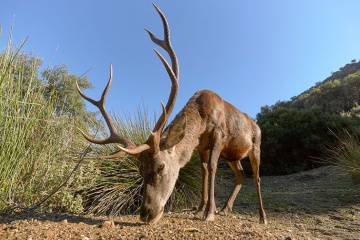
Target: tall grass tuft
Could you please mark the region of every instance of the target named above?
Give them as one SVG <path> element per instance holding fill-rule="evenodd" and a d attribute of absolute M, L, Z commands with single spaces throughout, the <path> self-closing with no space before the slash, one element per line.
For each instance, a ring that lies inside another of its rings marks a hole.
<path fill-rule="evenodd" d="M 25 43 L 24 41 L 19 48 L 13 47 L 11 35 L 6 49 L 0 54 L 0 210 L 4 211 L 13 208 L 25 208 L 33 205 L 50 192 L 64 179 L 76 163 L 78 153 L 86 143 L 76 135 L 76 124 L 73 119 L 65 114 L 61 115 L 57 114 L 55 107 L 57 100 L 57 96 L 53 96 L 49 99 L 44 99 L 44 83 L 39 79 L 38 68 L 41 64 L 41 60 L 36 57 L 21 53 L 21 48 Z M 74 193 L 77 189 L 88 185 L 92 178 L 86 177 L 73 179 L 68 185 L 60 191 L 50 200 L 46 203 L 47 207 L 75 212 L 82 212 L 82 199 Z M 91 163 L 80 170 L 81 174 L 93 174 L 95 170 Z"/>
<path fill-rule="evenodd" d="M 124 158 L 113 160 L 98 160 L 97 166 L 101 171 L 100 177 L 96 180 L 96 184 L 87 191 L 87 212 L 99 215 L 105 215 L 132 214 L 138 212 L 141 202 L 143 180 L 139 172 L 139 161 L 132 157 L 124 157 Z M 177 210 L 191 207 L 198 203 L 201 189 L 201 175 L 199 167 L 200 163 L 196 154 L 193 158 L 180 172 L 179 177 L 174 190 L 166 206 L 166 210 Z M 131 139 L 136 144 L 140 144 L 146 141 L 154 124 L 150 120 L 150 118 L 145 108 L 139 108 L 134 115 L 126 114 L 122 116 L 114 113 L 112 117 L 119 134 Z M 110 146 L 97 147 L 98 155 L 106 155 L 117 150 Z"/>
<path fill-rule="evenodd" d="M 334 136 L 338 141 L 338 143 L 329 147 L 324 151 L 325 155 L 325 160 L 324 158 L 325 163 L 326 163 L 344 168 L 350 175 L 355 183 L 360 183 L 360 142 L 358 138 L 350 134 L 347 130 L 343 130 L 343 132 L 337 134 L 332 132 Z"/>

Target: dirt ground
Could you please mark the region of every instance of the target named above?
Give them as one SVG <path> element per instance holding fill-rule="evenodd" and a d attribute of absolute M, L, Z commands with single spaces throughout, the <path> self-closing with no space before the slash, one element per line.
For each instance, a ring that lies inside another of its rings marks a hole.
<path fill-rule="evenodd" d="M 234 205 L 233 212 L 227 216 L 218 216 L 215 222 L 205 222 L 193 216 L 193 211 L 189 210 L 173 213 L 166 213 L 157 225 L 146 225 L 142 223 L 137 215 L 124 216 L 112 218 L 83 215 L 78 216 L 59 213 L 24 213 L 0 215 L 0 239 L 105 239 L 285 239 L 360 239 L 360 185 L 354 185 L 349 177 L 340 169 L 333 167 L 324 167 L 310 171 L 286 176 L 262 177 L 262 189 L 264 206 L 267 213 L 268 225 L 262 225 L 258 223 L 257 205 L 256 194 L 252 179 L 247 179 Z M 223 192 L 217 194 L 217 204 L 219 208 L 224 198 Z"/>

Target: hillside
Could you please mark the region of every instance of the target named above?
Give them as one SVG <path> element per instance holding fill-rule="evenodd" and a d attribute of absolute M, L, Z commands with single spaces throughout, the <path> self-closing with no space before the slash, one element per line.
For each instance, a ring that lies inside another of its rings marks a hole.
<path fill-rule="evenodd" d="M 280 101 L 271 106 L 266 106 L 262 107 L 261 111 L 257 116 L 257 122 L 262 131 L 262 166 L 261 170 L 262 174 L 287 174 L 312 169 L 321 165 L 317 159 L 323 158 L 324 149 L 337 143 L 338 140 L 333 133 L 338 134 L 345 130 L 352 135 L 360 136 L 360 66 L 360 62 L 353 61 L 347 64 L 338 71 L 332 73 L 332 75 L 314 86 L 288 101 Z"/>
<path fill-rule="evenodd" d="M 292 105 L 300 109 L 303 108 L 307 108 L 315 106 L 320 107 L 324 112 L 335 113 L 348 112 L 357 107 L 360 99 L 360 62 L 353 61 L 340 68 L 338 71 L 332 72 L 332 75 L 322 81 L 316 83 L 316 85 L 305 91 L 297 96 L 293 97 L 291 100 Z"/>

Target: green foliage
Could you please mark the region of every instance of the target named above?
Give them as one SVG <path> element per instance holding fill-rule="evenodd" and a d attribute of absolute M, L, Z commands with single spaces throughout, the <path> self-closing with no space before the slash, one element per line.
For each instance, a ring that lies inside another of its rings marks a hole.
<path fill-rule="evenodd" d="M 334 140 L 328 129 L 346 128 L 353 132 L 357 131 L 355 127 L 359 122 L 355 118 L 342 116 L 323 112 L 318 107 L 314 107 L 300 110 L 295 108 L 289 107 L 289 103 L 281 102 L 272 107 L 264 107 L 261 112 L 257 116 L 257 122 L 262 130 L 262 172 L 268 174 L 287 174 L 303 170 L 307 170 L 320 165 L 314 161 L 314 157 L 318 157 L 321 153 L 323 148 L 328 144 L 332 143 Z"/>
<path fill-rule="evenodd" d="M 0 54 L 0 212 L 14 208 L 24 208 L 32 206 L 48 195 L 64 181 L 73 169 L 78 160 L 78 155 L 88 144 L 77 130 L 77 126 L 102 135 L 106 135 L 101 123 L 96 123 L 96 114 L 86 111 L 83 100 L 76 91 L 75 84 L 76 79 L 81 88 L 92 88 L 91 84 L 84 78 L 79 78 L 74 74 L 70 74 L 66 65 L 57 66 L 40 72 L 41 59 L 27 54 L 20 53 L 20 49 L 14 49 L 10 42 L 6 51 Z M 138 172 L 139 161 L 131 157 L 110 161 L 99 160 L 98 156 L 107 154 L 116 150 L 116 146 L 94 146 L 93 151 L 66 184 L 40 207 L 49 211 L 63 211 L 77 213 L 83 213 L 85 205 L 87 211 L 99 214 L 110 214 L 131 213 L 137 210 L 141 201 L 142 179 Z M 179 209 L 193 206 L 199 200 L 198 196 L 201 189 L 201 177 L 199 173 L 198 158 L 195 156 L 193 161 L 181 170 L 175 190 L 167 204 L 167 209 Z M 117 115 L 113 116 L 117 125 L 119 132 L 139 144 L 146 140 L 151 129 L 151 124 L 146 111 L 139 110 L 135 118 L 126 115 L 122 118 Z"/>
<path fill-rule="evenodd" d="M 124 158 L 113 160 L 102 160 L 98 159 L 96 165 L 101 171 L 94 185 L 83 194 L 86 198 L 86 210 L 88 213 L 113 215 L 134 213 L 138 211 L 141 203 L 141 196 L 143 183 L 143 179 L 139 173 L 139 161 L 132 157 L 124 157 Z M 194 206 L 200 200 L 199 196 L 201 189 L 201 176 L 199 173 L 199 163 L 198 156 L 194 155 L 193 159 L 180 171 L 179 177 L 174 190 L 166 207 L 173 210 L 186 208 Z M 113 115 L 113 120 L 119 134 L 131 139 L 135 144 L 141 144 L 146 141 L 153 126 L 147 113 L 147 110 L 138 109 L 135 115 L 126 114 L 123 116 L 118 115 Z M 104 156 L 116 150 L 116 146 L 100 146 L 96 145 L 94 150 L 98 156 Z M 105 133 L 101 132 L 98 137 L 102 138 Z"/>
<path fill-rule="evenodd" d="M 11 45 L 11 38 L 5 51 L 0 54 L 0 141 L 1 145 L 0 152 L 0 210 L 10 209 L 14 207 L 29 207 L 36 203 L 62 182 L 76 164 L 77 154 L 87 143 L 76 133 L 76 120 L 67 116 L 64 105 L 53 92 L 48 92 L 51 98 L 46 98 L 46 89 L 43 81 L 39 79 L 39 69 L 42 60 L 34 56 L 20 53 L 20 49 L 16 49 Z M 83 179 L 72 178 L 66 186 L 43 206 L 57 209 L 67 209 L 79 212 L 79 207 L 67 206 L 62 199 L 69 199 L 72 193 L 72 198 L 77 199 L 74 190 L 86 187 L 92 177 L 82 175 Z M 80 172 L 93 175 L 95 171 L 90 168 L 91 163 L 80 167 Z"/>
<path fill-rule="evenodd" d="M 76 79 L 81 88 L 93 88 L 86 78 L 79 78 L 74 74 L 70 74 L 66 65 L 57 66 L 40 71 L 42 60 L 30 54 L 20 53 L 20 49 L 14 49 L 10 41 L 9 46 L 0 56 L 0 211 L 18 207 L 24 208 L 32 206 L 49 194 L 64 181 L 73 169 L 78 160 L 78 155 L 88 144 L 78 131 L 77 127 L 106 136 L 101 123 L 96 123 L 96 114 L 87 111 L 83 100 L 76 90 L 75 85 Z M 98 155 L 106 155 L 116 150 L 116 146 L 93 146 L 93 151 L 80 167 L 74 176 L 41 207 L 47 210 L 63 211 L 77 213 L 82 213 L 85 205 L 89 212 L 113 215 L 123 213 L 131 213 L 137 210 L 141 201 L 142 179 L 138 172 L 139 161 L 131 157 L 110 161 L 99 160 Z M 201 186 L 201 177 L 199 173 L 197 156 L 181 171 L 174 192 L 170 198 L 167 207 L 171 209 L 185 208 L 193 205 L 197 201 Z M 146 111 L 139 110 L 134 118 L 128 114 L 121 118 L 118 114 L 113 116 L 120 134 L 132 139 L 135 143 L 140 144 L 146 140 L 151 129 L 151 124 Z"/>
<path fill-rule="evenodd" d="M 262 130 L 262 165 L 261 169 L 263 173 L 272 174 L 287 174 L 309 169 L 320 165 L 314 159 L 320 156 L 323 150 L 328 144 L 332 144 L 336 139 L 330 131 L 336 132 L 339 129 L 346 129 L 352 134 L 356 136 L 359 134 L 360 114 L 360 109 L 359 105 L 360 97 L 360 64 L 355 62 L 346 65 L 337 72 L 333 73 L 332 76 L 321 82 L 316 83 L 316 85 L 298 96 L 294 97 L 290 101 L 278 102 L 272 106 L 265 106 L 261 108 L 261 112 L 257 116 L 257 120 L 259 125 Z"/>
<path fill-rule="evenodd" d="M 360 98 L 360 71 L 348 75 L 342 79 L 338 79 L 326 81 L 321 83 L 302 94 L 297 97 L 292 103 L 295 107 L 299 108 L 310 108 L 315 106 L 320 108 L 324 112 L 335 114 L 338 114 L 342 112 L 349 112 L 358 105 Z"/>
<path fill-rule="evenodd" d="M 92 89 L 93 87 L 87 78 L 80 78 L 75 74 L 70 74 L 66 64 L 61 65 L 52 67 L 54 68 L 44 70 L 41 74 L 43 79 L 44 89 L 44 95 L 46 100 L 50 100 L 54 98 L 58 99 L 54 102 L 54 106 L 58 115 L 66 115 L 72 118 L 74 118 L 79 128 L 83 129 L 87 127 L 94 128 L 96 124 L 96 113 L 87 111 L 84 102 L 82 98 L 78 93 L 75 86 L 75 82 L 77 81 L 79 86 L 83 89 Z"/>
<path fill-rule="evenodd" d="M 343 131 L 336 134 L 332 131 L 332 135 L 336 138 L 337 142 L 329 146 L 324 149 L 325 157 L 321 159 L 324 163 L 333 165 L 338 166 L 347 170 L 350 175 L 355 183 L 360 183 L 360 142 L 357 137 L 350 134 L 347 130 L 343 130 Z"/>
<path fill-rule="evenodd" d="M 86 212 L 98 215 L 108 215 L 112 216 L 120 214 L 128 214 L 136 211 L 140 204 L 141 199 L 142 179 L 139 173 L 139 164 L 138 160 L 132 157 L 125 157 L 120 159 L 104 160 L 100 159 L 100 156 L 105 156 L 117 150 L 115 145 L 93 145 L 94 158 L 96 161 L 96 166 L 100 172 L 99 176 L 95 179 L 95 183 L 88 189 L 84 192 Z M 133 140 L 137 144 L 146 141 L 146 135 L 150 130 L 150 124 L 149 119 L 146 113 L 139 110 L 133 120 L 128 113 L 124 118 L 117 115 L 113 115 L 113 121 L 119 134 Z M 95 136 L 98 138 L 106 138 L 108 133 L 101 131 Z"/>

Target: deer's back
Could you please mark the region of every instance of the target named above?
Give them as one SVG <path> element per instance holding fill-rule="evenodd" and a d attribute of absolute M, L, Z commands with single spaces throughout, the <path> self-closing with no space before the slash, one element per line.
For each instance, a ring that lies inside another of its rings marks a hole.
<path fill-rule="evenodd" d="M 254 121 L 247 115 L 239 110 L 231 104 L 222 99 L 219 95 L 209 90 L 197 91 L 189 101 L 187 105 L 183 110 L 188 116 L 188 126 L 197 125 L 198 132 L 196 131 L 199 136 L 199 150 L 207 150 L 211 144 L 211 138 L 214 131 L 222 131 L 222 147 L 221 158 L 228 160 L 236 160 L 241 159 L 247 156 L 249 151 L 256 145 L 260 145 L 261 137 L 260 129 Z M 192 134 L 196 134 L 194 130 Z"/>

